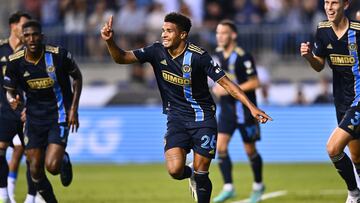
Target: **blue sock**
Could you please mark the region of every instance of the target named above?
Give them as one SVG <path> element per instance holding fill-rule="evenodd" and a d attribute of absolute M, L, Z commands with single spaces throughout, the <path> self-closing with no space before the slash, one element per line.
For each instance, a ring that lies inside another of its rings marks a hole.
<path fill-rule="evenodd" d="M 345 152 L 343 152 L 338 155 L 333 157 L 330 157 L 335 167 L 342 178 L 343 178 L 347 185 L 348 190 L 351 191 L 355 190 L 357 187 L 357 185 L 353 168 L 352 162 Z"/>
<path fill-rule="evenodd" d="M 38 180 L 33 180 L 34 184 L 36 188 L 36 189 L 47 203 L 57 203 L 57 201 L 55 195 L 53 191 L 53 189 L 49 181 L 46 176 Z"/>
<path fill-rule="evenodd" d="M 231 183 L 233 182 L 232 173 L 232 163 L 229 155 L 227 154 L 229 153 L 219 153 L 218 161 L 220 170 L 222 174 L 224 183 Z"/>
<path fill-rule="evenodd" d="M 210 179 L 209 178 L 209 172 L 194 172 L 194 177 L 196 184 L 196 191 L 198 199 L 198 203 L 209 203 L 210 201 L 211 194 L 212 190 L 212 184 Z"/>
<path fill-rule="evenodd" d="M 9 169 L 8 164 L 6 160 L 5 154 L 5 150 L 0 150 L 0 188 L 4 188 L 5 187 L 6 189 L 7 185 L 7 176 L 9 172 Z"/>
<path fill-rule="evenodd" d="M 253 173 L 254 177 L 254 181 L 257 183 L 261 183 L 262 181 L 262 160 L 261 155 L 256 152 L 253 156 L 249 157 L 250 159 L 251 166 Z"/>

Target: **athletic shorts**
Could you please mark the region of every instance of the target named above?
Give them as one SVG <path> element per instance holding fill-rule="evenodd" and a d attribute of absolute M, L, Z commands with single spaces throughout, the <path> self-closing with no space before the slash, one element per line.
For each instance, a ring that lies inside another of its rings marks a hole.
<path fill-rule="evenodd" d="M 261 138 L 260 133 L 260 129 L 259 124 L 255 119 L 251 119 L 247 120 L 244 124 L 238 124 L 235 119 L 227 119 L 219 117 L 218 125 L 218 129 L 219 133 L 223 133 L 228 134 L 232 136 L 235 130 L 238 129 L 244 143 L 253 143 L 260 140 Z"/>
<path fill-rule="evenodd" d="M 214 118 L 206 121 L 198 122 L 193 121 L 189 122 L 175 119 L 173 120 L 168 120 L 167 125 L 167 131 L 164 138 L 165 145 L 164 150 L 165 151 L 172 148 L 179 147 L 185 150 L 188 154 L 192 148 L 195 153 L 196 153 L 211 159 L 215 158 L 216 150 L 217 130 L 216 119 Z"/>
<path fill-rule="evenodd" d="M 69 133 L 69 129 L 67 123 L 61 123 L 53 122 L 49 124 L 44 125 L 34 124 L 26 121 L 25 126 L 24 137 L 25 149 L 38 148 L 46 148 L 47 145 L 51 143 L 56 144 L 62 145 L 62 146 L 66 147 Z"/>
<path fill-rule="evenodd" d="M 8 143 L 10 143 L 10 145 L 12 145 L 12 141 L 16 135 L 18 135 L 20 139 L 21 143 L 23 140 L 23 123 L 19 120 L 11 120 L 0 118 L 0 141 Z"/>
<path fill-rule="evenodd" d="M 350 134 L 350 135 L 356 139 L 360 138 L 360 107 L 350 107 L 345 113 L 337 112 L 337 114 L 338 118 L 342 118 L 338 126 L 340 128 L 344 130 Z"/>

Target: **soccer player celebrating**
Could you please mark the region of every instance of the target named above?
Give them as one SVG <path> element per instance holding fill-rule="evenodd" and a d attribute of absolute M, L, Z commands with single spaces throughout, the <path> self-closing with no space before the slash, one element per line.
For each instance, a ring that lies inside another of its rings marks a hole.
<path fill-rule="evenodd" d="M 218 196 L 213 199 L 214 202 L 223 202 L 228 199 L 235 196 L 235 190 L 233 185 L 232 172 L 232 163 L 228 151 L 228 146 L 232 135 L 237 128 L 240 131 L 244 144 L 245 151 L 249 158 L 254 176 L 253 191 L 249 201 L 252 203 L 259 202 L 265 188 L 262 182 L 262 159 L 256 148 L 255 142 L 260 139 L 260 130 L 258 124 L 247 107 L 243 104 L 236 100 L 225 91 L 219 84 L 215 84 L 213 88 L 213 92 L 220 100 L 221 111 L 218 120 L 218 132 L 217 146 L 220 170 L 222 174 L 224 182 L 223 190 Z M 237 46 L 237 30 L 236 26 L 232 21 L 224 20 L 219 23 L 216 30 L 216 35 L 218 47 L 216 54 L 220 62 L 220 66 L 225 70 L 227 76 L 243 90 L 248 98 L 256 105 L 256 100 L 255 89 L 260 86 L 254 61 L 252 56 L 241 48 Z"/>
<path fill-rule="evenodd" d="M 334 100 L 338 124 L 332 133 L 327 143 L 327 151 L 335 167 L 340 175 L 344 180 L 348 189 L 348 195 L 346 203 L 353 203 L 360 202 L 360 192 L 356 182 L 352 161 L 355 165 L 358 174 L 360 171 L 360 114 L 360 110 L 359 106 L 360 96 L 359 48 L 360 40 L 360 23 L 349 20 L 345 15 L 345 11 L 349 5 L 349 0 L 324 0 L 324 6 L 328 21 L 320 22 L 317 29 L 313 51 L 309 42 L 302 43 L 300 49 L 301 54 L 309 63 L 315 71 L 320 72 L 324 67 L 326 59 L 333 72 L 333 84 Z M 351 160 L 343 150 L 347 146 L 350 148 Z"/>
<path fill-rule="evenodd" d="M 32 18 L 29 14 L 21 12 L 16 12 L 9 17 L 10 35 L 8 39 L 1 40 L 0 45 L 0 65 L 1 69 L 0 74 L 0 200 L 4 200 L 6 203 L 6 199 L 10 198 L 10 202 L 15 203 L 14 192 L 16 179 L 19 166 L 24 150 L 21 140 L 23 139 L 23 123 L 20 115 L 23 108 L 19 108 L 15 111 L 12 110 L 7 101 L 3 87 L 2 88 L 4 75 L 7 67 L 8 56 L 12 54 L 23 47 L 21 40 L 22 32 L 22 25 Z M 36 191 L 32 183 L 30 175 L 27 176 L 28 184 L 28 194 L 24 203 L 32 203 L 35 199 Z M 13 151 L 11 159 L 8 166 L 5 157 L 7 148 L 11 142 L 13 140 Z M 20 96 L 23 93 L 19 93 Z"/>
<path fill-rule="evenodd" d="M 101 30 L 101 36 L 106 42 L 110 53 L 115 62 L 121 64 L 128 64 L 136 62 L 144 63 L 149 62 L 152 64 L 163 103 L 163 109 L 167 116 L 167 132 L 165 136 L 165 152 L 166 164 L 168 172 L 174 179 L 180 180 L 191 177 L 190 182 L 194 197 L 200 203 L 209 203 L 212 189 L 212 184 L 209 178 L 209 168 L 211 160 L 215 156 L 216 148 L 217 126 L 215 116 L 216 108 L 209 91 L 207 81 L 207 75 L 222 86 L 234 97 L 246 105 L 250 110 L 253 116 L 257 118 L 259 122 L 265 123 L 270 117 L 260 110 L 250 101 L 239 87 L 226 77 L 222 69 L 215 63 L 207 52 L 195 45 L 187 41 L 187 38 L 191 27 L 191 23 L 190 19 L 183 15 L 178 13 L 169 13 L 165 17 L 162 29 L 162 43 L 157 42 L 147 47 L 132 51 L 124 51 L 115 44 L 113 37 L 114 36 L 112 28 L 113 18 L 111 17 Z M 186 155 L 192 149 L 194 152 L 193 171 L 190 167 L 185 165 L 186 159 Z"/>
<path fill-rule="evenodd" d="M 78 117 L 78 107 L 82 86 L 82 75 L 71 54 L 65 49 L 55 46 L 44 44 L 43 39 L 42 28 L 39 22 L 30 20 L 23 25 L 23 36 L 25 48 L 10 56 L 8 65 L 4 80 L 4 86 L 7 90 L 7 98 L 12 108 L 17 109 L 21 103 L 19 97 L 16 93 L 15 89 L 19 87 L 26 93 L 26 118 L 24 136 L 25 150 L 27 158 L 30 164 L 30 172 L 36 188 L 45 201 L 50 203 L 57 202 L 51 185 L 45 174 L 44 165 L 51 174 L 55 175 L 60 173 L 62 183 L 65 187 L 70 184 L 72 179 L 72 169 L 68 154 L 65 152 L 69 131 L 77 131 L 79 126 Z M 73 80 L 73 93 L 72 90 L 70 76 Z"/>

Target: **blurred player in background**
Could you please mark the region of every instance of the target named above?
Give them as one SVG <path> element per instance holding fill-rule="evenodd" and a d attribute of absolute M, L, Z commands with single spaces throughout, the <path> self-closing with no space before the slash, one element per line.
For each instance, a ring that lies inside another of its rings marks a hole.
<path fill-rule="evenodd" d="M 26 155 L 30 165 L 31 176 L 34 182 L 36 189 L 47 203 L 53 203 L 57 201 L 51 185 L 45 174 L 44 165 L 51 174 L 56 175 L 60 173 L 61 182 L 64 186 L 68 186 L 72 180 L 72 169 L 69 157 L 65 150 L 70 129 L 76 132 L 79 126 L 78 117 L 78 110 L 79 100 L 82 88 L 82 76 L 80 71 L 71 54 L 66 49 L 42 43 L 44 38 L 42 32 L 42 28 L 39 22 L 31 20 L 25 23 L 22 28 L 24 42 L 25 48 L 10 56 L 6 74 L 4 78 L 4 86 L 7 90 L 7 98 L 12 108 L 17 109 L 21 103 L 19 96 L 15 90 L 19 87 L 26 93 L 26 119 L 24 135 L 24 139 Z M 71 86 L 70 76 L 73 80 L 73 86 Z"/>
<path fill-rule="evenodd" d="M 132 51 L 124 51 L 115 44 L 113 37 L 114 36 L 112 28 L 113 18 L 111 17 L 101 30 L 102 38 L 106 41 L 110 54 L 115 62 L 121 64 L 128 64 L 138 62 L 142 63 L 149 62 L 152 64 L 163 102 L 163 109 L 167 116 L 167 132 L 165 136 L 165 152 L 166 164 L 168 172 L 174 179 L 180 180 L 192 177 L 190 180 L 194 198 L 200 203 L 209 203 L 212 189 L 212 184 L 209 178 L 209 168 L 211 160 L 215 156 L 216 148 L 217 126 L 215 116 L 216 108 L 209 91 L 207 83 L 207 75 L 218 83 L 224 88 L 249 108 L 253 116 L 264 124 L 270 117 L 260 110 L 250 101 L 239 87 L 226 77 L 224 72 L 212 59 L 206 51 L 187 41 L 187 38 L 191 27 L 191 23 L 190 19 L 183 15 L 178 13 L 169 13 L 165 17 L 162 29 L 162 43 L 157 42 L 147 47 Z M 186 155 L 192 149 L 194 153 L 193 169 L 185 165 L 186 159 Z"/>
<path fill-rule="evenodd" d="M 22 146 L 23 132 L 23 122 L 20 117 L 22 108 L 17 109 L 16 111 L 12 110 L 6 99 L 5 92 L 3 89 L 3 79 L 7 66 L 8 56 L 23 48 L 23 45 L 21 41 L 22 33 L 22 25 L 26 22 L 31 19 L 31 15 L 21 12 L 16 12 L 9 17 L 10 35 L 8 39 L 5 39 L 0 42 L 0 64 L 1 68 L 0 79 L 0 200 L 5 200 L 9 197 L 11 203 L 15 203 L 15 185 L 17 177 L 19 165 L 25 148 Z M 31 178 L 27 172 L 28 188 L 28 194 L 24 203 L 29 203 L 34 202 L 36 191 L 32 183 Z M 5 159 L 5 152 L 12 140 L 13 150 L 11 159 L 8 165 Z M 22 95 L 21 89 L 18 95 Z M 7 189 L 6 186 L 6 181 L 7 183 Z"/>
<path fill-rule="evenodd" d="M 326 59 L 333 72 L 333 91 L 337 117 L 338 126 L 332 133 L 327 144 L 327 151 L 335 167 L 340 175 L 346 183 L 348 190 L 348 195 L 346 203 L 356 203 L 360 202 L 360 192 L 356 182 L 353 166 L 353 162 L 359 175 L 360 173 L 360 109 L 359 105 L 360 99 L 360 72 L 359 61 L 360 29 L 360 23 L 348 19 L 345 15 L 345 11 L 349 5 L 349 0 L 324 0 L 324 6 L 328 21 L 320 22 L 317 29 L 313 51 L 309 42 L 302 43 L 300 49 L 301 54 L 309 63 L 315 71 L 320 72 L 324 67 Z M 348 145 L 351 155 L 351 160 L 343 150 Z"/>
<path fill-rule="evenodd" d="M 221 109 L 218 120 L 218 132 L 217 146 L 219 163 L 219 167 L 225 184 L 221 193 L 212 200 L 215 202 L 222 202 L 235 196 L 235 189 L 233 184 L 232 171 L 232 163 L 228 151 L 228 147 L 232 136 L 235 130 L 238 129 L 242 137 L 244 143 L 244 147 L 250 161 L 254 177 L 253 191 L 249 202 L 254 203 L 260 201 L 261 196 L 266 188 L 262 182 L 262 159 L 256 148 L 256 141 L 260 140 L 260 130 L 258 122 L 253 118 L 249 109 L 244 105 L 235 99 L 223 88 L 219 84 L 215 84 L 212 89 L 214 94 L 219 98 Z M 219 60 L 220 65 L 225 72 L 227 76 L 243 90 L 248 98 L 256 105 L 256 98 L 255 91 L 260 85 L 254 61 L 252 55 L 244 51 L 242 48 L 237 46 L 237 29 L 235 23 L 229 20 L 224 20 L 219 23 L 216 30 L 216 35 L 218 47 L 216 54 Z"/>

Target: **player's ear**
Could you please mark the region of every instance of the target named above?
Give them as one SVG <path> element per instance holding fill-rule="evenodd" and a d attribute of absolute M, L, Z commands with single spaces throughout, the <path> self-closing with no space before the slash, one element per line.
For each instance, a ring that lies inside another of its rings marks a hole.
<path fill-rule="evenodd" d="M 187 37 L 188 33 L 184 31 L 182 31 L 180 35 L 181 40 L 182 39 L 185 39 Z"/>
<path fill-rule="evenodd" d="M 234 31 L 231 35 L 232 40 L 236 40 L 237 36 L 237 35 Z"/>

